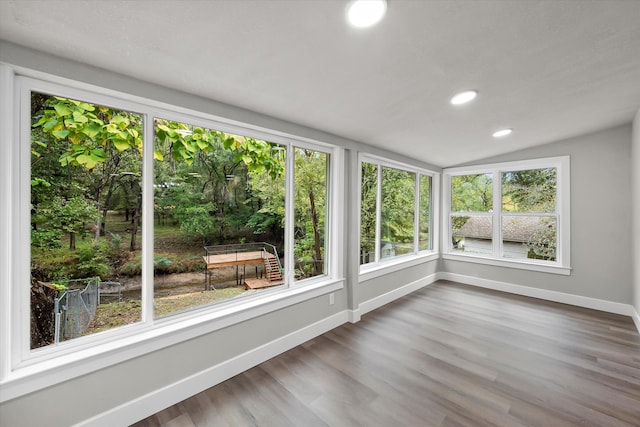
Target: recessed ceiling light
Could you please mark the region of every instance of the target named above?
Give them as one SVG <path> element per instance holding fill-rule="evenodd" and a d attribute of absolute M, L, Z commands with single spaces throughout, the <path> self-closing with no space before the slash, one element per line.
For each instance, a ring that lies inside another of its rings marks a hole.
<path fill-rule="evenodd" d="M 457 94 L 453 97 L 450 99 L 451 104 L 455 105 L 459 105 L 467 103 L 471 101 L 476 98 L 478 92 L 474 90 L 468 90 L 470 91 L 465 91 Z"/>
<path fill-rule="evenodd" d="M 493 137 L 495 138 L 499 138 L 504 137 L 510 135 L 513 131 L 514 130 L 510 128 L 506 128 L 506 129 L 499 130 L 493 133 Z"/>
<path fill-rule="evenodd" d="M 386 0 L 355 0 L 348 6 L 347 16 L 350 23 L 354 26 L 360 28 L 368 27 L 374 25 L 382 19 L 386 12 L 387 4 Z"/>

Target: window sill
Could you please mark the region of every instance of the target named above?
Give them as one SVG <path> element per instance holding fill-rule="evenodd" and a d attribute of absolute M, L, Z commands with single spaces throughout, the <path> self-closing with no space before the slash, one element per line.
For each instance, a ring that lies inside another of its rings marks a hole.
<path fill-rule="evenodd" d="M 360 266 L 359 283 L 387 274 L 402 270 L 410 267 L 434 260 L 440 259 L 440 254 L 435 252 L 430 252 L 422 254 L 402 256 L 372 264 Z"/>
<path fill-rule="evenodd" d="M 155 320 L 153 326 L 135 325 L 122 327 L 119 334 L 111 339 L 104 339 L 99 344 L 58 355 L 45 352 L 34 360 L 26 361 L 8 374 L 0 384 L 0 402 L 4 402 L 55 384 L 75 378 L 139 356 L 243 322 L 344 288 L 344 279 L 325 280 L 287 289 L 275 290 L 258 298 L 252 298 L 226 305 L 196 309 L 183 314 Z"/>
<path fill-rule="evenodd" d="M 475 255 L 446 253 L 441 256 L 445 260 L 450 260 L 468 262 L 503 267 L 541 272 L 562 275 L 570 275 L 572 268 L 564 266 L 556 265 L 545 263 L 539 263 L 516 260 L 491 258 Z"/>

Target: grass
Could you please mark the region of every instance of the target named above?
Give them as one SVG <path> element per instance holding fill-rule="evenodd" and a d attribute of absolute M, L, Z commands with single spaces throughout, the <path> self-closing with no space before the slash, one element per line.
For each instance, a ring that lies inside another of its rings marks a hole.
<path fill-rule="evenodd" d="M 246 290 L 236 287 L 226 288 L 208 291 L 204 291 L 154 298 L 154 313 L 156 318 L 182 311 L 211 304 L 217 302 L 229 299 L 243 294 Z M 91 325 L 83 334 L 87 335 L 125 325 L 135 323 L 141 320 L 141 301 L 136 299 L 99 305 L 94 319 Z"/>

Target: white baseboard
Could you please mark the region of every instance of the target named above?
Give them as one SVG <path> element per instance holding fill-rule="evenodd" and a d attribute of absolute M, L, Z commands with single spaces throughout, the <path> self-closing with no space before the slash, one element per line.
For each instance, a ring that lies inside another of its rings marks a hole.
<path fill-rule="evenodd" d="M 632 306 L 632 308 L 633 312 L 631 316 L 639 333 L 640 333 L 640 315 L 636 309 Z"/>
<path fill-rule="evenodd" d="M 371 299 L 359 304 L 358 309 L 353 311 L 357 313 L 357 319 L 359 320 L 361 316 L 393 301 L 411 293 L 423 287 L 430 285 L 439 279 L 439 274 L 436 273 L 425 277 L 395 289 L 379 296 Z"/>
<path fill-rule="evenodd" d="M 440 272 L 438 278 L 446 280 L 511 293 L 526 296 L 597 310 L 634 317 L 634 313 L 636 317 L 635 309 L 631 305 L 570 294 L 519 285 L 458 274 L 445 272 Z M 637 327 L 640 322 L 640 318 L 634 318 Z"/>
<path fill-rule="evenodd" d="M 77 426 L 100 426 L 129 425 L 154 414 L 170 406 L 207 389 L 249 369 L 271 358 L 335 328 L 349 321 L 349 312 L 345 310 L 322 320 L 291 333 L 203 371 L 145 395 L 77 424 Z"/>

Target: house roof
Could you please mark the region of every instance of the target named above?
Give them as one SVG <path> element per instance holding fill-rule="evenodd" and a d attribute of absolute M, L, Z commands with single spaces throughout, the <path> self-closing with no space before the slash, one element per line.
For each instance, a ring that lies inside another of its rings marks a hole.
<path fill-rule="evenodd" d="M 502 230 L 503 240 L 507 241 L 522 242 L 529 242 L 535 234 L 543 231 L 548 228 L 556 229 L 556 223 L 548 217 L 524 216 L 518 216 L 510 217 L 503 217 L 503 226 Z M 480 216 L 476 217 L 469 217 L 468 221 L 454 235 L 470 238 L 487 239 L 492 239 L 492 217 L 488 216 Z"/>

